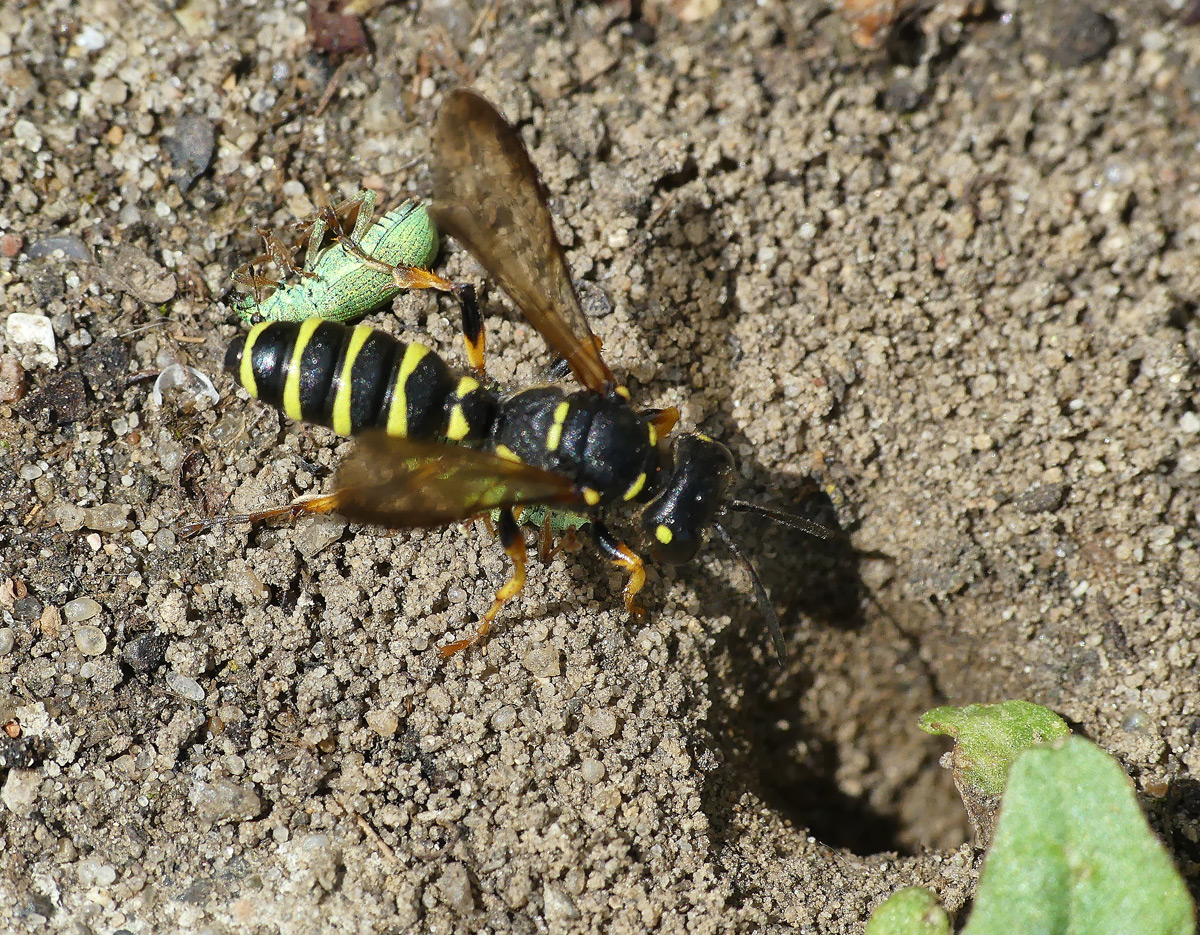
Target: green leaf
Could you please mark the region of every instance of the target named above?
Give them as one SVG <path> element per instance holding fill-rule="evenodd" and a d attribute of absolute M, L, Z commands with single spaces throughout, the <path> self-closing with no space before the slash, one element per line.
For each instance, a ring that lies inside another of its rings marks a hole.
<path fill-rule="evenodd" d="M 874 910 L 866 926 L 865 935 L 950 935 L 950 921 L 944 909 L 938 904 L 934 895 L 921 887 L 912 887 L 897 891 Z"/>
<path fill-rule="evenodd" d="M 919 726 L 928 733 L 952 736 L 956 741 L 953 757 L 956 783 L 961 791 L 972 790 L 988 796 L 999 796 L 1004 788 L 1005 778 L 1013 762 L 1020 753 L 1030 747 L 1064 738 L 1070 733 L 1066 723 L 1049 709 L 1024 701 L 1015 700 L 994 704 L 979 704 L 960 707 L 943 706 L 927 712 L 920 717 Z"/>
<path fill-rule="evenodd" d="M 975 909 L 962 935 L 1182 935 L 1195 933 L 1194 906 L 1165 849 L 1150 830 L 1127 777 L 1114 759 L 1083 738 L 1070 737 L 1056 747 L 1033 748 L 1020 755 L 1011 769 L 992 846 L 982 871 Z"/>

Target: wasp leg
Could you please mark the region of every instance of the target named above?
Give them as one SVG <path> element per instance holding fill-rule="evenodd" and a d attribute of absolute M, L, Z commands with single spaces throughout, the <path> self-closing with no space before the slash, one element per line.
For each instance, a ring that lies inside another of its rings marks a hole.
<path fill-rule="evenodd" d="M 468 283 L 453 284 L 453 290 L 460 303 L 462 314 L 462 332 L 466 348 L 466 354 L 469 365 L 480 375 L 485 375 L 485 334 L 483 328 L 483 322 L 474 286 Z"/>
<path fill-rule="evenodd" d="M 563 356 L 555 356 L 543 376 L 543 382 L 557 382 L 565 380 L 571 375 L 571 368 L 569 362 Z M 598 354 L 602 348 L 602 341 L 599 336 L 593 335 L 592 340 Z"/>
<path fill-rule="evenodd" d="M 611 561 L 627 572 L 629 576 L 624 591 L 624 599 L 627 610 L 631 617 L 638 621 L 645 618 L 645 610 L 636 600 L 636 596 L 644 585 L 646 578 L 644 561 L 623 542 L 615 538 L 601 522 L 593 521 L 590 525 L 592 535 L 601 552 Z"/>
<path fill-rule="evenodd" d="M 323 514 L 336 511 L 340 505 L 338 495 L 334 493 L 329 495 L 318 495 L 300 498 L 285 506 L 267 509 L 245 514 L 233 514 L 211 517 L 207 519 L 184 524 L 179 527 L 179 534 L 184 538 L 190 538 L 214 526 L 257 522 L 281 516 L 287 516 L 294 519 L 305 513 L 314 514 Z"/>
<path fill-rule="evenodd" d="M 486 638 L 490 630 L 491 624 L 504 604 L 519 594 L 524 585 L 526 574 L 526 549 L 524 540 L 510 509 L 503 509 L 499 515 L 499 540 L 514 566 L 511 577 L 498 592 L 491 607 L 484 616 L 475 635 L 467 639 L 449 643 L 441 647 L 439 651 L 444 659 L 470 647 Z"/>

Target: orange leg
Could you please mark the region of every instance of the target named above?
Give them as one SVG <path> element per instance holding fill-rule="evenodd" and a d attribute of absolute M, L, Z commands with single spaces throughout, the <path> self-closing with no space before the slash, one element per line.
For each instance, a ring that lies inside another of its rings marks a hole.
<path fill-rule="evenodd" d="M 341 503 L 337 492 L 327 495 L 317 495 L 298 499 L 286 506 L 273 508 L 246 514 L 233 514 L 211 517 L 207 519 L 184 524 L 179 527 L 179 534 L 185 538 L 190 538 L 214 526 L 245 523 L 252 523 L 281 516 L 287 516 L 294 519 L 305 513 L 316 514 L 323 514 L 337 511 Z"/>
<path fill-rule="evenodd" d="M 644 586 L 646 578 L 644 561 L 623 542 L 615 538 L 602 523 L 594 522 L 591 525 L 592 533 L 597 545 L 607 558 L 627 572 L 629 576 L 624 589 L 624 601 L 628 612 L 633 619 L 640 622 L 645 618 L 645 610 L 636 600 L 636 596 Z"/>
<path fill-rule="evenodd" d="M 488 636 L 493 621 L 505 603 L 519 594 L 525 584 L 527 556 L 525 543 L 511 511 L 506 509 L 500 512 L 499 535 L 501 543 L 513 564 L 513 573 L 507 582 L 498 592 L 491 606 L 484 616 L 474 637 L 449 643 L 440 648 L 439 653 L 445 659 L 478 643 Z"/>

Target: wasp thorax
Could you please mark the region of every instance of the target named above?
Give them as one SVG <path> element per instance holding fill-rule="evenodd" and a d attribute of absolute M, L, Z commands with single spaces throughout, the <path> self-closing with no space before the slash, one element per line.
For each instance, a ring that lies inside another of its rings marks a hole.
<path fill-rule="evenodd" d="M 693 558 L 701 545 L 703 530 L 713 522 L 724 504 L 734 464 L 732 455 L 725 446 L 700 433 L 691 433 L 679 437 L 673 447 L 673 465 L 661 492 L 646 506 L 641 516 L 642 529 L 652 544 L 654 552 L 660 561 L 672 564 L 683 563 Z"/>

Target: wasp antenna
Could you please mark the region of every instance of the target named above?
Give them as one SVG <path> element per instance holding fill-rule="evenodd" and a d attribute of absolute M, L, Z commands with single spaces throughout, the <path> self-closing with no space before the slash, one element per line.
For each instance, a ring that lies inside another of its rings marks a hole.
<path fill-rule="evenodd" d="M 750 578 L 758 601 L 769 630 L 778 662 L 781 666 L 786 658 L 786 645 L 777 615 L 759 575 L 751 562 L 735 543 L 725 528 L 719 523 L 714 522 L 710 525 Z"/>
<path fill-rule="evenodd" d="M 816 537 L 824 539 L 831 539 L 836 536 L 836 532 L 828 527 L 796 514 L 740 500 L 733 500 L 726 504 L 726 510 L 733 512 L 751 513 L 766 517 L 778 523 L 804 532 Z"/>

